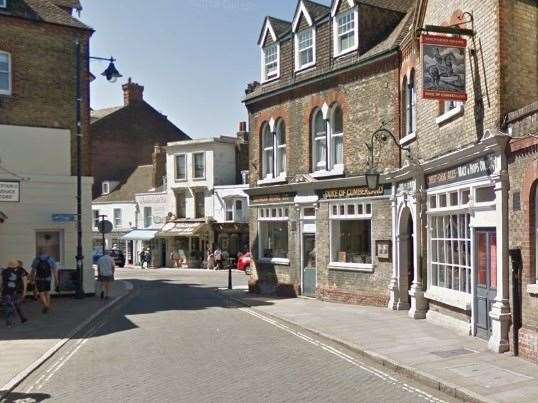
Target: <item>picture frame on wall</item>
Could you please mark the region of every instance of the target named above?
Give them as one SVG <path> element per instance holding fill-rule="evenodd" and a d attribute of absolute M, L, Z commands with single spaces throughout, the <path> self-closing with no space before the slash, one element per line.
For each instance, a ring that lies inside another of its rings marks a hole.
<path fill-rule="evenodd" d="M 376 240 L 376 255 L 378 259 L 378 260 L 383 261 L 390 262 L 392 258 L 392 241 L 390 240 Z"/>

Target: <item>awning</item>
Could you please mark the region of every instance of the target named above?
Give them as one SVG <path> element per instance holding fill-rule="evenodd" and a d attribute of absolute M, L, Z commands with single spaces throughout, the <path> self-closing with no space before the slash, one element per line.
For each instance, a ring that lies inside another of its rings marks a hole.
<path fill-rule="evenodd" d="M 195 235 L 207 226 L 205 223 L 195 223 L 179 222 L 177 223 L 168 223 L 163 226 L 158 236 L 166 237 L 185 236 L 191 236 Z"/>
<path fill-rule="evenodd" d="M 135 240 L 148 241 L 154 239 L 158 232 L 159 231 L 151 230 L 133 230 L 127 234 L 122 237 L 121 239 L 126 240 Z"/>
<path fill-rule="evenodd" d="M 0 212 L 0 223 L 2 223 L 7 219 L 8 219 L 7 215 L 5 215 L 1 210 Z"/>

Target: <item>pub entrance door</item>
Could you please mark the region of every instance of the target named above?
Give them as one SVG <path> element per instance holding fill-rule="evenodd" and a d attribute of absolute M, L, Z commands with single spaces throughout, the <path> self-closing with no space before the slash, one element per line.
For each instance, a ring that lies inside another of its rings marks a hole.
<path fill-rule="evenodd" d="M 476 248 L 477 252 L 476 263 L 476 301 L 475 305 L 476 309 L 476 335 L 481 338 L 489 339 L 492 331 L 489 313 L 496 297 L 497 289 L 497 256 L 496 233 L 495 229 L 489 229 L 485 230 L 476 230 Z"/>

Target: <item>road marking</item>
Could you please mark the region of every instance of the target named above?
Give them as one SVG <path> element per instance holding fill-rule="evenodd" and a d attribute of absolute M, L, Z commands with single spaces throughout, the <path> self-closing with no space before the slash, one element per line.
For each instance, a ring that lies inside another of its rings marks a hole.
<path fill-rule="evenodd" d="M 415 394 L 427 401 L 437 403 L 448 403 L 422 390 L 405 383 L 382 371 L 357 360 L 345 353 L 331 346 L 300 332 L 294 330 L 284 324 L 280 323 L 275 320 L 249 308 L 239 308 L 239 310 L 264 321 L 301 339 L 326 351 L 382 380 L 384 382 L 394 385 L 404 391 Z"/>

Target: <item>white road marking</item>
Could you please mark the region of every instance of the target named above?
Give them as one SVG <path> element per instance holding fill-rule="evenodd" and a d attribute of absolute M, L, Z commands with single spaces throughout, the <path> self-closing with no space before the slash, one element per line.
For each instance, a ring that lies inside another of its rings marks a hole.
<path fill-rule="evenodd" d="M 249 308 L 238 308 L 242 311 L 268 323 L 326 351 L 359 368 L 382 380 L 382 381 L 393 385 L 407 392 L 416 394 L 423 399 L 430 402 L 439 403 L 448 403 L 445 401 L 437 398 L 422 390 L 407 384 L 380 370 L 369 366 L 365 363 L 361 362 L 339 350 L 318 340 L 296 331 L 283 324 L 278 322 L 271 318 L 257 312 Z"/>

